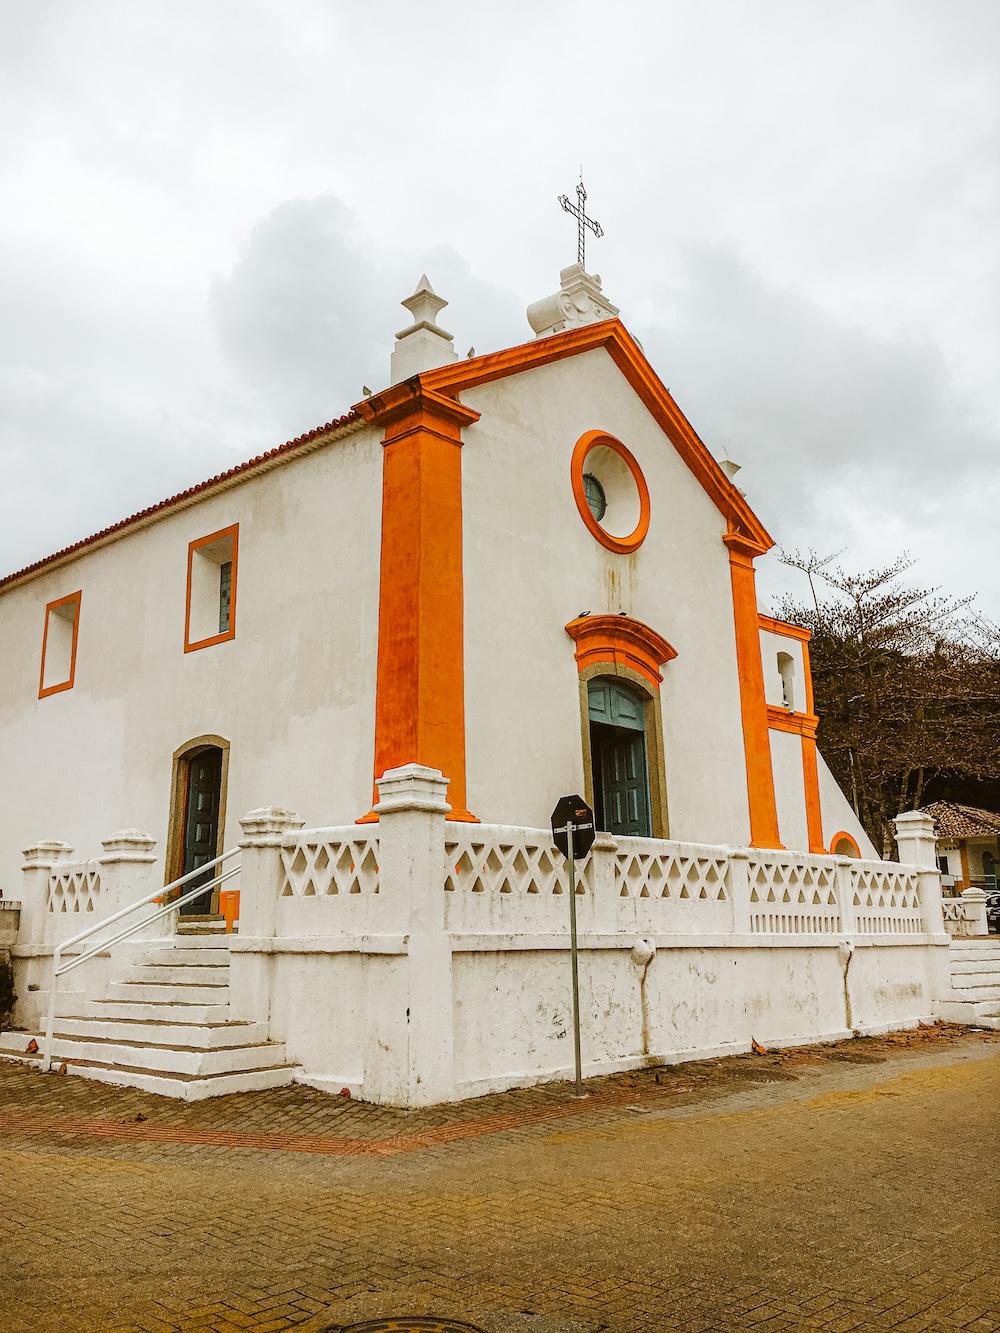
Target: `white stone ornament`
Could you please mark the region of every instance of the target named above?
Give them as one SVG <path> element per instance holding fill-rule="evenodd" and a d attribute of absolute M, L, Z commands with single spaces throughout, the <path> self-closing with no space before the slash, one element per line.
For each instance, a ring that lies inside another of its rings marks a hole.
<path fill-rule="evenodd" d="M 620 308 L 613 306 L 601 292 L 601 276 L 588 274 L 580 263 L 576 263 L 560 271 L 560 291 L 529 306 L 527 312 L 528 321 L 537 337 L 549 336 L 565 330 L 616 317 Z"/>
<path fill-rule="evenodd" d="M 454 348 L 454 336 L 436 325 L 436 317 L 448 302 L 435 293 L 426 275 L 422 275 L 413 294 L 401 303 L 412 314 L 413 322 L 397 334 L 395 347 L 391 357 L 391 384 L 396 384 L 424 371 L 459 360 L 458 355 Z"/>

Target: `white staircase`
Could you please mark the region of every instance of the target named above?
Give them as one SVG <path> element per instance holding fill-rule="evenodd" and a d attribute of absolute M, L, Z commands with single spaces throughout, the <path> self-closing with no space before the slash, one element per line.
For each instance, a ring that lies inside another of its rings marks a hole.
<path fill-rule="evenodd" d="M 951 977 L 951 993 L 940 1006 L 941 1016 L 947 1019 L 1000 1030 L 1000 935 L 991 937 L 953 938 L 949 950 Z"/>
<path fill-rule="evenodd" d="M 189 1101 L 235 1092 L 277 1087 L 291 1082 L 300 1069 L 286 1060 L 285 1045 L 268 1040 L 267 1024 L 231 1020 L 229 1005 L 229 949 L 226 935 L 183 935 L 150 947 L 141 964 L 133 967 L 125 980 L 108 984 L 105 999 L 84 1001 L 82 1013 L 56 1016 L 53 1058 L 66 1062 L 68 1072 L 119 1085 L 130 1086 Z M 0 1055 L 23 1055 L 32 1038 L 42 1046 L 40 1033 L 6 1032 L 0 1034 Z"/>

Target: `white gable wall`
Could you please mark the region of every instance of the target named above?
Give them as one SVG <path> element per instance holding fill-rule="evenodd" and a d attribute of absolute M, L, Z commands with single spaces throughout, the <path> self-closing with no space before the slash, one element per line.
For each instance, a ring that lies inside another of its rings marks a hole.
<path fill-rule="evenodd" d="M 580 701 L 575 646 L 563 627 L 581 612 L 626 612 L 666 637 L 679 655 L 663 669 L 662 700 L 671 837 L 706 842 L 747 842 L 749 823 L 728 551 L 721 539 L 726 523 L 606 352 L 596 350 L 468 391 L 462 400 L 482 413 L 480 421 L 465 431 L 463 482 L 465 561 L 466 712 L 469 809 L 486 821 L 544 826 L 557 796 L 583 788 Z M 595 541 L 579 516 L 571 490 L 570 459 L 579 436 L 596 428 L 619 438 L 637 458 L 651 493 L 651 519 L 646 541 L 633 555 L 616 555 Z"/>

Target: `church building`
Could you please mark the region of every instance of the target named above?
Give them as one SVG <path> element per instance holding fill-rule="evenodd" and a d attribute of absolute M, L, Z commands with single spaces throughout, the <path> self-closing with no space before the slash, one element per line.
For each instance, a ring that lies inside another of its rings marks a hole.
<path fill-rule="evenodd" d="M 187 875 L 186 883 L 121 922 L 136 929 L 63 976 L 49 1056 L 76 1072 L 191 1098 L 294 1079 L 406 1105 L 567 1075 L 566 871 L 546 829 L 556 799 L 579 791 L 594 808 L 599 835 L 580 881 L 584 1062 L 589 1073 L 748 1047 L 751 1039 L 794 1042 L 913 1023 L 932 1015 L 944 937 L 932 848 L 929 869 L 882 862 L 817 751 L 807 632 L 759 609 L 754 566 L 774 544 L 763 523 L 685 417 L 593 277 L 578 263 L 562 271 L 559 292 L 529 307 L 530 341 L 463 361 L 437 320 L 446 302 L 421 279 L 392 352 L 389 382 L 337 419 L 0 580 L 0 891 L 21 906 L 14 955 L 20 1032 L 1 1034 L 3 1050 L 44 1029 L 55 947 Z M 91 950 L 71 943 L 61 961 Z"/>

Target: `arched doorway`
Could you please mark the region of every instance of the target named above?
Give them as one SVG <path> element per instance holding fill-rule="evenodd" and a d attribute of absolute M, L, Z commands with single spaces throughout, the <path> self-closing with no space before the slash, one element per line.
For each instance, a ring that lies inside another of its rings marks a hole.
<path fill-rule="evenodd" d="M 194 871 L 220 854 L 224 830 L 226 781 L 228 764 L 228 744 L 218 737 L 203 737 L 174 754 L 173 791 L 168 879 L 173 879 Z M 207 889 L 205 893 L 183 905 L 180 910 L 182 916 L 201 916 L 218 914 L 218 890 Z M 184 893 L 214 878 L 214 869 L 184 885 Z"/>
<path fill-rule="evenodd" d="M 598 676 L 587 683 L 591 757 L 595 815 L 598 828 L 614 835 L 648 837 L 652 835 L 649 773 L 645 727 L 645 700 L 638 692 L 615 677 Z"/>

